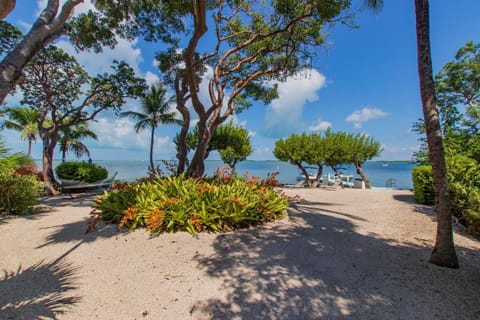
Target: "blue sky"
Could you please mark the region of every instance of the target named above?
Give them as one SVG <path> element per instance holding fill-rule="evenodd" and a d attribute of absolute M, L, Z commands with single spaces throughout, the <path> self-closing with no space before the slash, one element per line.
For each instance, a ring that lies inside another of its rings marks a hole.
<path fill-rule="evenodd" d="M 234 117 L 234 121 L 249 130 L 254 151 L 249 160 L 267 160 L 274 159 L 272 152 L 276 140 L 294 133 L 320 131 L 330 127 L 334 130 L 368 134 L 381 142 L 384 150 L 378 159 L 387 160 L 411 159 L 412 152 L 418 149 L 417 135 L 411 132 L 412 123 L 422 116 L 418 80 L 416 54 L 415 21 L 413 0 L 385 0 L 384 9 L 376 15 L 369 11 L 358 12 L 355 21 L 359 28 L 353 29 L 342 26 L 336 26 L 329 30 L 331 46 L 326 50 L 320 47 L 311 71 L 279 84 L 280 97 L 269 106 L 259 104 Z M 432 55 L 434 72 L 439 71 L 444 64 L 452 60 L 457 50 L 469 40 L 480 42 L 480 18 L 480 0 L 461 0 L 454 3 L 450 0 L 430 0 Z M 148 159 L 149 132 L 135 133 L 132 120 L 115 118 L 113 114 L 103 113 L 91 127 L 100 137 L 99 141 L 85 140 L 94 159 Z M 115 50 L 107 50 L 102 54 L 76 53 L 66 39 L 60 39 L 56 44 L 75 56 L 91 75 L 107 71 L 113 59 L 126 61 L 143 77 L 150 83 L 160 77 L 153 59 L 154 52 L 158 49 L 138 40 L 131 43 L 121 40 Z M 6 19 L 26 32 L 47 0 L 17 0 L 17 9 Z M 175 159 L 175 149 L 172 140 L 178 130 L 178 127 L 160 127 L 157 132 L 154 158 L 159 159 Z M 17 132 L 2 131 L 8 146 L 15 151 L 26 151 L 27 145 Z M 41 141 L 33 145 L 33 157 L 41 158 Z M 8 98 L 7 105 L 17 105 L 21 98 L 18 94 Z M 129 100 L 124 110 L 135 110 L 140 103 Z M 75 12 L 85 10 L 92 5 L 86 0 Z M 360 7 L 363 1 L 353 1 L 356 8 Z"/>

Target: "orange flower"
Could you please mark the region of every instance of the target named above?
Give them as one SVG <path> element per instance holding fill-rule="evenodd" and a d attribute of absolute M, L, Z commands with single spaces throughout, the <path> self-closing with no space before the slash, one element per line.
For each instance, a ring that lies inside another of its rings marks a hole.
<path fill-rule="evenodd" d="M 146 220 L 146 227 L 147 231 L 150 231 L 155 229 L 161 226 L 164 222 L 163 217 L 165 213 L 165 211 L 155 208 L 154 210 L 150 212 Z"/>
<path fill-rule="evenodd" d="M 138 213 L 139 209 L 136 207 L 131 207 L 124 210 L 124 214 L 118 226 L 120 228 L 121 228 L 130 220 L 136 219 L 135 218 Z"/>
<path fill-rule="evenodd" d="M 190 217 L 189 219 L 191 222 L 195 227 L 197 231 L 201 231 L 201 224 L 199 218 L 198 220 L 199 214 L 197 213 L 193 213 Z"/>

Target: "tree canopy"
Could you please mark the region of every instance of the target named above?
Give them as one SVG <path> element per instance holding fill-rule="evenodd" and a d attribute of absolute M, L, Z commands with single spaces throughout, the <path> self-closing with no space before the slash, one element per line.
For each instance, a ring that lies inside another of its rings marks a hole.
<path fill-rule="evenodd" d="M 24 94 L 21 103 L 39 112 L 38 125 L 39 134 L 43 143 L 43 175 L 48 187 L 54 192 L 52 184 L 54 180 L 52 163 L 54 150 L 60 137 L 60 132 L 94 120 L 101 111 L 109 109 L 118 111 L 127 98 L 135 98 L 143 94 L 145 87 L 145 81 L 135 76 L 133 69 L 123 62 L 115 62 L 112 67 L 113 73 L 106 73 L 91 77 L 86 73 L 73 57 L 67 54 L 60 49 L 53 46 L 49 46 L 36 56 L 25 69 L 25 80 L 20 86 Z"/>
<path fill-rule="evenodd" d="M 363 134 L 353 134 L 345 132 L 334 132 L 328 129 L 323 136 L 316 133 L 309 134 L 303 133 L 301 135 L 293 134 L 285 139 L 281 139 L 276 141 L 273 153 L 275 157 L 281 161 L 285 161 L 297 166 L 305 177 L 305 181 L 310 182 L 306 168 L 306 165 L 318 165 L 317 182 L 321 177 L 324 165 L 331 167 L 336 173 L 338 166 L 346 164 L 354 164 L 358 173 L 365 182 L 367 188 L 371 187 L 370 183 L 362 168 L 363 163 L 380 154 L 381 150 L 380 143 L 374 139 Z"/>
<path fill-rule="evenodd" d="M 469 41 L 463 47 L 458 50 L 453 61 L 449 62 L 439 71 L 435 77 L 435 81 L 438 107 L 443 138 L 447 156 L 453 156 L 461 154 L 480 161 L 480 56 L 480 45 Z M 420 151 L 415 154 L 416 161 L 423 163 L 429 163 L 426 145 L 424 121 L 420 119 L 418 122 L 414 123 L 413 127 L 416 132 L 420 134 L 420 140 L 422 144 Z"/>

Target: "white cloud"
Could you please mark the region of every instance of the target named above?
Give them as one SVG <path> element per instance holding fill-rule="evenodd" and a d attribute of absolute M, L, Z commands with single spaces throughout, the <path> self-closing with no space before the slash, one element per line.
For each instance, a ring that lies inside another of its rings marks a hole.
<path fill-rule="evenodd" d="M 318 119 L 316 124 L 313 125 L 309 127 L 309 130 L 316 131 L 324 131 L 331 127 L 332 127 L 332 123 L 327 121 L 323 121 L 320 119 Z"/>
<path fill-rule="evenodd" d="M 353 122 L 355 128 L 361 128 L 361 124 L 368 121 L 379 118 L 387 116 L 389 114 L 378 108 L 364 107 L 363 109 L 354 111 L 353 113 L 346 117 L 345 121 L 349 122 Z"/>
<path fill-rule="evenodd" d="M 310 72 L 310 76 L 306 77 L 301 74 L 294 77 L 290 77 L 284 82 L 278 82 L 278 88 L 279 98 L 273 101 L 267 112 L 265 123 L 265 132 L 267 136 L 276 137 L 286 136 L 293 132 L 300 130 L 304 127 L 302 122 L 303 106 L 308 102 L 312 102 L 319 99 L 317 91 L 326 85 L 326 77 L 314 69 Z"/>
<path fill-rule="evenodd" d="M 147 85 L 147 86 L 151 87 L 150 86 L 160 81 L 159 77 L 155 74 L 149 71 L 147 71 L 146 75 L 145 73 L 145 78 Z"/>
<path fill-rule="evenodd" d="M 132 42 L 122 39 L 117 39 L 118 43 L 114 49 L 104 48 L 102 54 L 97 54 L 93 52 L 76 52 L 72 44 L 67 41 L 59 41 L 56 45 L 71 55 L 73 55 L 89 74 L 93 76 L 101 73 L 113 71 L 111 68 L 113 60 L 124 61 L 132 67 L 138 76 L 142 75 L 138 66 L 143 60 L 140 49 L 135 47 L 137 43 L 137 39 Z"/>
<path fill-rule="evenodd" d="M 248 136 L 251 138 L 255 136 L 256 136 L 256 132 L 254 131 L 249 130 L 248 132 Z"/>

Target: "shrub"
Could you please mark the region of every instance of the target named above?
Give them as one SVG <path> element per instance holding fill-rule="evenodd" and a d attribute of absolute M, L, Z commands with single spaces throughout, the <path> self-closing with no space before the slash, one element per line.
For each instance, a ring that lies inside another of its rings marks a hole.
<path fill-rule="evenodd" d="M 447 163 L 448 177 L 450 185 L 451 197 L 451 203 L 453 214 L 459 218 L 462 223 L 466 224 L 470 232 L 475 235 L 480 236 L 480 167 L 475 160 L 464 156 L 456 156 L 448 159 Z"/>
<path fill-rule="evenodd" d="M 238 177 L 199 179 L 192 179 L 182 176 L 159 178 L 148 180 L 111 192 L 105 192 L 103 196 L 96 197 L 94 208 L 94 214 L 107 221 L 118 223 L 120 227 L 126 226 L 132 230 L 138 227 L 145 227 L 152 233 L 183 231 L 194 233 L 204 231 L 226 231 L 256 225 L 277 219 L 284 216 L 288 203 L 286 199 L 275 192 L 270 186 Z"/>
<path fill-rule="evenodd" d="M 57 176 L 61 179 L 65 179 L 74 180 L 81 182 L 89 183 L 104 179 L 108 177 L 108 171 L 104 168 L 98 165 L 92 163 L 82 162 L 63 162 L 55 168 L 55 172 Z"/>
<path fill-rule="evenodd" d="M 6 170 L 0 170 L 0 211 L 9 214 L 16 214 L 23 215 L 31 212 L 34 205 L 38 204 L 38 200 L 43 191 L 43 184 L 37 180 L 35 176 L 31 175 L 17 175 L 13 169 L 8 169 Z"/>
<path fill-rule="evenodd" d="M 469 233 L 480 237 L 480 167 L 475 160 L 464 156 L 459 155 L 450 158 L 446 160 L 451 200 L 451 209 L 453 214 L 459 219 L 461 223 L 467 226 Z M 434 202 L 434 196 L 431 166 L 419 166 L 414 168 L 412 172 L 414 189 L 414 197 L 416 201 L 420 203 L 431 204 Z"/>
<path fill-rule="evenodd" d="M 434 191 L 433 186 L 432 171 L 431 166 L 415 166 L 412 171 L 412 176 L 414 192 L 414 198 L 418 203 L 427 204 L 434 204 Z"/>

